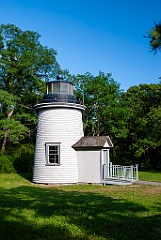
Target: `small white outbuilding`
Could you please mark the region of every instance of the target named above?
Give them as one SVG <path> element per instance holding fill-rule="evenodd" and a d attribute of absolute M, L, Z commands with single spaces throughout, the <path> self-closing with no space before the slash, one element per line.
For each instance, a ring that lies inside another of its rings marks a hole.
<path fill-rule="evenodd" d="M 78 172 L 78 182 L 83 183 L 90 183 L 97 184 L 102 183 L 102 180 L 104 180 L 104 165 L 109 166 L 110 162 L 110 149 L 113 148 L 113 144 L 109 136 L 86 136 L 84 137 L 83 137 L 76 143 L 72 146 L 76 151 L 77 152 Z"/>

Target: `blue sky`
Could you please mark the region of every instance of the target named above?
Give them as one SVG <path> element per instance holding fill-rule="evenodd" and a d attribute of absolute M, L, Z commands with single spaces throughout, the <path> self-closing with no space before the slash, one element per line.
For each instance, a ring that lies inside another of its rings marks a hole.
<path fill-rule="evenodd" d="M 17 25 L 20 29 L 25 30 L 38 31 L 41 35 L 41 43 L 45 46 L 57 50 L 57 59 L 62 68 L 68 69 L 71 74 L 83 74 L 88 71 L 95 76 L 101 71 L 105 73 L 112 73 L 113 79 L 120 83 L 120 87 L 126 91 L 129 87 L 143 83 L 159 83 L 158 77 L 161 76 L 161 53 L 154 54 L 150 51 L 148 39 L 143 38 L 147 30 L 154 26 L 154 22 L 161 22 L 161 0 L 155 0 L 152 1 L 148 0 L 0 0 L 0 24 L 5 24 L 9 23 Z"/>

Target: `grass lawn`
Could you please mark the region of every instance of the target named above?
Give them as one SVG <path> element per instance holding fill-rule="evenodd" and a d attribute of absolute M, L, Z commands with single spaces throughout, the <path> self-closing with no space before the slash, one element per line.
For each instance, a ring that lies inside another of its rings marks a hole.
<path fill-rule="evenodd" d="M 161 172 L 149 171 L 145 171 L 145 172 L 143 171 L 139 171 L 139 180 L 151 181 L 160 182 L 161 182 Z"/>
<path fill-rule="evenodd" d="M 0 174 L 0 240 L 58 240 L 65 239 L 70 240 L 74 239 L 81 240 L 146 240 L 157 240 L 161 239 L 161 187 L 157 186 L 138 185 L 124 186 L 107 186 L 85 185 L 53 186 L 34 185 L 28 180 L 22 176 L 15 174 Z"/>

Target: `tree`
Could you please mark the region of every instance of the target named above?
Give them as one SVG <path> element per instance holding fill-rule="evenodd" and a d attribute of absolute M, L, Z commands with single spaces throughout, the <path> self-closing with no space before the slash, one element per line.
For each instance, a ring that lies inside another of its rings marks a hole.
<path fill-rule="evenodd" d="M 7 140 L 7 139 L 12 142 L 15 143 L 19 142 L 22 138 L 23 139 L 27 132 L 29 131 L 27 127 L 26 127 L 19 121 L 13 117 L 14 107 L 15 109 L 18 98 L 15 96 L 15 97 L 7 92 L 8 91 L 0 90 L 0 98 L 1 106 L 0 111 L 1 109 L 0 118 L 0 139 L 3 139 L 1 150 L 4 153 Z"/>
<path fill-rule="evenodd" d="M 13 134 L 15 139 L 22 139 L 27 131 L 31 133 L 35 127 L 35 115 L 32 109 L 33 105 L 40 101 L 45 91 L 45 83 L 59 71 L 60 67 L 56 60 L 56 51 L 52 49 L 42 46 L 39 40 L 40 36 L 37 32 L 29 31 L 23 31 L 14 25 L 10 24 L 5 25 L 1 24 L 0 27 L 0 87 L 2 96 L 0 100 L 1 105 L 3 105 L 1 117 L 1 123 L 0 128 L 1 132 L 0 137 L 3 138 L 2 145 L 2 149 L 4 152 L 7 139 L 13 140 Z M 7 96 L 8 102 L 3 101 L 6 96 Z M 12 131 L 12 138 L 10 135 Z"/>
<path fill-rule="evenodd" d="M 36 32 L 28 31 L 30 30 L 24 31 L 20 30 L 19 28 L 11 24 L 3 25 L 3 23 L 0 27 L 0 88 L 6 90 L 10 93 L 20 96 L 28 94 L 41 92 L 44 86 L 43 81 L 47 81 L 56 74 L 59 70 L 59 66 L 56 60 L 56 51 L 42 46 L 39 41 L 40 35 Z"/>
<path fill-rule="evenodd" d="M 121 98 L 122 92 L 118 83 L 112 78 L 111 74 L 106 74 L 100 71 L 98 76 L 94 76 L 88 72 L 84 75 L 78 75 L 73 77 L 73 81 L 75 88 L 75 92 L 77 99 L 83 101 L 86 107 L 84 118 L 84 129 L 86 135 L 110 135 L 116 138 L 126 136 L 127 132 L 126 131 L 126 119 L 128 116 L 126 109 L 121 107 Z"/>
<path fill-rule="evenodd" d="M 159 24 L 155 23 L 154 27 L 150 29 L 147 33 L 147 36 L 146 37 L 150 39 L 150 46 L 152 50 L 152 51 L 156 52 L 160 50 L 161 50 L 161 22 L 157 23 Z"/>
<path fill-rule="evenodd" d="M 131 114 L 128 120 L 128 128 L 129 132 L 126 141 L 126 146 L 125 148 L 128 153 L 128 158 L 133 160 L 133 162 L 136 162 L 145 167 L 153 166 L 157 164 L 157 168 L 161 163 L 159 153 L 161 149 L 161 143 L 160 139 L 161 131 L 161 124 L 160 126 L 161 118 L 161 112 L 160 108 L 161 102 L 161 84 L 141 84 L 137 86 L 130 87 L 127 92 L 123 94 L 123 101 L 125 106 L 131 108 Z M 154 156 L 159 156 L 157 158 Z"/>

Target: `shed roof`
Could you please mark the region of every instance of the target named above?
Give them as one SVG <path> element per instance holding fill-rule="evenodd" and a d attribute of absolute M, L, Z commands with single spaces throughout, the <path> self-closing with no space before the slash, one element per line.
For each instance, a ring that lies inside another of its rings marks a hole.
<path fill-rule="evenodd" d="M 72 146 L 75 150 L 92 149 L 97 149 L 110 148 L 114 147 L 114 146 L 109 136 L 86 136 L 84 137 L 83 137 L 77 142 Z"/>

